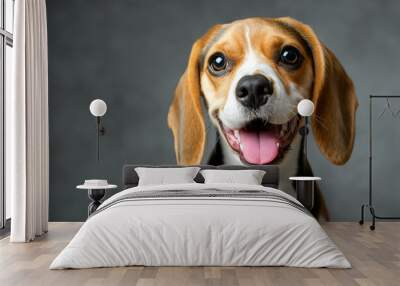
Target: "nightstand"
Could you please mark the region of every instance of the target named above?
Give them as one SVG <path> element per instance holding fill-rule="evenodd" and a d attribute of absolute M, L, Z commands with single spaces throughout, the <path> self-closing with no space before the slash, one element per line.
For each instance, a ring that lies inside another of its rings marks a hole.
<path fill-rule="evenodd" d="M 297 177 L 290 177 L 289 180 L 294 181 L 295 181 L 295 188 L 297 196 L 297 200 L 299 200 L 307 209 L 311 211 L 313 209 L 314 205 L 314 192 L 316 181 L 320 181 L 322 179 L 319 177 L 303 176 L 299 176 Z"/>
<path fill-rule="evenodd" d="M 91 202 L 88 207 L 88 216 L 89 216 L 100 206 L 101 202 L 105 195 L 106 191 L 117 188 L 117 185 L 108 184 L 107 180 L 85 180 L 85 182 L 83 185 L 79 185 L 75 188 L 79 189 L 83 189 L 88 191 L 88 196 L 91 200 Z"/>

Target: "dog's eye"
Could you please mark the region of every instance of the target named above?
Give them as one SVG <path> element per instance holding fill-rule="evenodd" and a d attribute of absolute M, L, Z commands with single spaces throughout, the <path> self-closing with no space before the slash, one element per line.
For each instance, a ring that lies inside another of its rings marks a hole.
<path fill-rule="evenodd" d="M 291 46 L 286 46 L 281 50 L 280 57 L 280 62 L 286 65 L 292 66 L 295 67 L 299 66 L 299 65 L 301 61 L 301 55 L 300 53 L 295 47 Z"/>
<path fill-rule="evenodd" d="M 209 71 L 213 74 L 217 76 L 222 75 L 226 70 L 228 65 L 228 61 L 223 53 L 219 52 L 218 52 L 214 54 L 209 58 L 209 63 L 208 68 L 209 66 Z"/>

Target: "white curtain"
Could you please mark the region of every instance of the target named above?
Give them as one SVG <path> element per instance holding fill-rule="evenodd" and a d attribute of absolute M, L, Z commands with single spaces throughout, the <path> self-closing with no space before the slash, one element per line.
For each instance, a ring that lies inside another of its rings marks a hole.
<path fill-rule="evenodd" d="M 45 0 L 16 0 L 15 4 L 14 41 L 14 57 L 15 61 L 13 91 L 11 98 L 6 98 L 7 109 L 6 114 L 6 166 L 8 170 L 6 174 L 6 183 L 11 189 L 11 231 L 10 242 L 27 242 L 48 231 L 48 192 L 49 176 L 48 163 L 49 159 L 48 128 L 48 70 L 46 9 Z"/>

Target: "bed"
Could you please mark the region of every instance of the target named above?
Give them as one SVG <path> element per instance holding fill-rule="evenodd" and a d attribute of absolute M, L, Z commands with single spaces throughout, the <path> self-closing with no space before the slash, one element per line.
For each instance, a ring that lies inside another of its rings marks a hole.
<path fill-rule="evenodd" d="M 279 171 L 277 166 L 253 166 L 249 167 L 233 166 L 199 166 L 202 170 L 217 169 L 229 170 L 260 169 L 266 171 L 260 185 L 252 185 L 229 183 L 204 183 L 204 179 L 200 173 L 195 178 L 195 183 L 138 186 L 139 179 L 135 165 L 126 165 L 123 169 L 123 181 L 125 189 L 104 201 L 95 213 L 91 215 L 71 241 L 50 265 L 50 269 L 109 267 L 137 265 L 152 266 L 277 266 L 351 268 L 349 262 L 309 212 L 294 198 L 278 189 Z"/>

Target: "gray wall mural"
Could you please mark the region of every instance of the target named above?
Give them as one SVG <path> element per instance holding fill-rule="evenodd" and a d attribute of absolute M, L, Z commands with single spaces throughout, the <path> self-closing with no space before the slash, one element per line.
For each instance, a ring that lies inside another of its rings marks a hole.
<path fill-rule="evenodd" d="M 346 165 L 338 167 L 333 165 L 323 158 L 315 144 L 310 144 L 309 157 L 315 173 L 323 178 L 321 187 L 333 220 L 358 220 L 360 204 L 367 200 L 368 184 L 368 94 L 399 94 L 400 57 L 396 56 L 400 44 L 399 19 L 400 1 L 284 1 L 267 1 L 263 0 L 243 1 L 226 0 L 222 1 L 86 1 L 71 0 L 67 1 L 47 1 L 48 19 L 49 59 L 50 147 L 50 221 L 81 221 L 86 219 L 88 201 L 86 191 L 77 191 L 74 187 L 89 178 L 106 178 L 113 183 L 121 185 L 122 164 L 126 163 L 147 164 L 174 163 L 173 138 L 166 122 L 166 117 L 176 83 L 185 68 L 192 43 L 212 25 L 242 18 L 257 16 L 273 17 L 290 16 L 312 26 L 319 37 L 337 56 L 353 80 L 360 105 L 357 114 L 357 133 L 352 157 Z M 394 215 L 398 209 L 400 194 L 395 188 L 398 165 L 393 158 L 399 158 L 398 143 L 400 136 L 400 130 L 396 130 L 396 121 L 385 119 L 377 123 L 376 144 L 376 177 L 375 182 L 378 212 L 382 215 Z M 96 130 L 95 119 L 89 112 L 89 104 L 95 97 L 107 101 L 108 109 L 103 121 L 107 133 L 101 140 L 101 162 L 96 161 Z"/>

